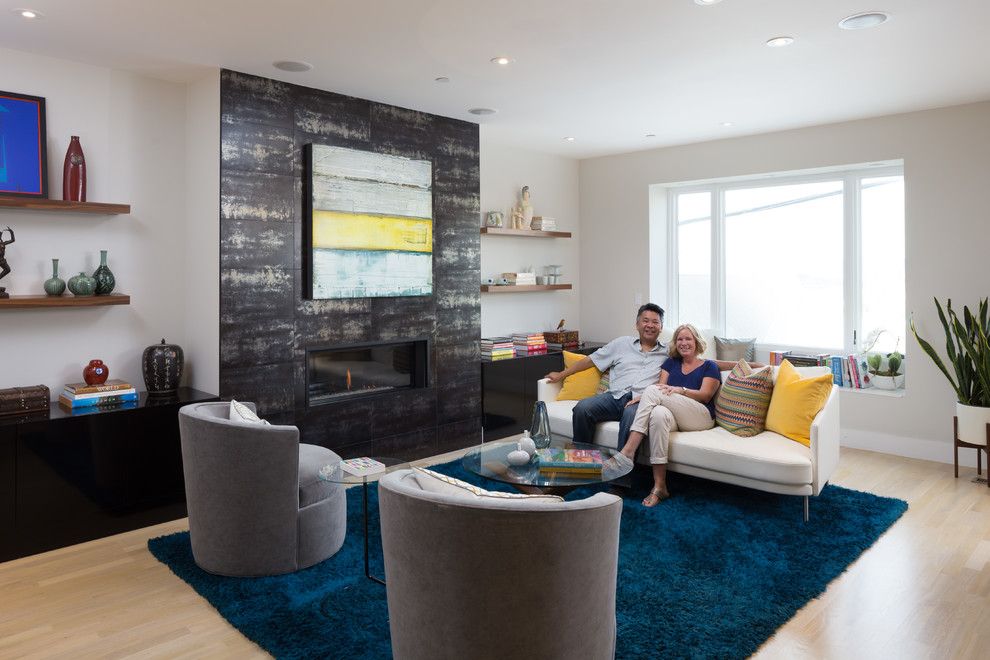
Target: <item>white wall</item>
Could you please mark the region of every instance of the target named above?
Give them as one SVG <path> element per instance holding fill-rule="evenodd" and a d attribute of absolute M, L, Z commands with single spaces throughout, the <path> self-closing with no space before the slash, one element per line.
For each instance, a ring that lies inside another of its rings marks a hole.
<path fill-rule="evenodd" d="M 517 203 L 520 189 L 525 185 L 529 185 L 534 214 L 557 218 L 557 230 L 573 232 L 571 239 L 489 236 L 481 237 L 481 277 L 494 277 L 504 272 L 516 272 L 531 264 L 540 275 L 547 264 L 563 265 L 560 281 L 573 284 L 572 290 L 525 293 L 481 293 L 482 337 L 510 334 L 515 331 L 544 330 L 555 328 L 561 319 L 566 319 L 568 329 L 580 329 L 582 338 L 595 339 L 585 332 L 581 324 L 579 300 L 581 295 L 578 249 L 580 239 L 578 197 L 578 160 L 531 151 L 497 142 L 488 136 L 485 126 L 481 126 L 480 139 L 481 208 L 483 217 L 488 210 L 503 211 L 508 226 L 512 207 Z"/>
<path fill-rule="evenodd" d="M 0 387 L 47 384 L 55 397 L 65 383 L 81 380 L 83 366 L 92 358 L 101 358 L 109 365 L 111 376 L 123 378 L 143 387 L 140 365 L 142 349 L 164 337 L 200 357 L 187 325 L 186 299 L 191 288 L 188 264 L 195 254 L 187 246 L 186 148 L 187 86 L 146 78 L 128 73 L 0 48 L 4 72 L 3 89 L 46 97 L 50 197 L 61 198 L 62 164 L 70 135 L 78 135 L 87 160 L 87 200 L 131 204 L 131 215 L 107 216 L 2 210 L 0 224 L 13 227 L 18 240 L 6 250 L 13 272 L 2 281 L 11 294 L 41 294 L 43 281 L 51 276 L 51 257 L 60 258 L 60 275 L 64 280 L 81 271 L 92 273 L 99 264 L 99 250 L 109 249 L 108 263 L 116 278 L 116 291 L 131 295 L 130 306 L 0 311 Z M 216 332 L 216 312 L 205 322 Z M 216 274 L 205 285 L 216 287 Z M 210 359 L 217 361 L 215 345 Z"/>
<path fill-rule="evenodd" d="M 932 296 L 972 305 L 989 293 L 990 261 L 987 257 L 987 206 L 983 192 L 990 177 L 990 102 L 941 109 L 586 160 L 580 166 L 582 332 L 604 339 L 627 332 L 635 291 L 648 286 L 649 262 L 649 184 L 744 175 L 894 159 L 904 159 L 906 220 L 906 306 L 927 338 L 937 346 L 943 345 Z M 952 461 L 951 437 L 954 397 L 947 383 L 910 336 L 907 343 L 909 371 L 907 393 L 899 399 L 844 392 L 841 401 L 844 444 L 933 460 Z M 654 301 L 664 306 L 664 291 L 652 291 Z M 976 456 L 969 450 L 964 458 L 971 465 Z"/>

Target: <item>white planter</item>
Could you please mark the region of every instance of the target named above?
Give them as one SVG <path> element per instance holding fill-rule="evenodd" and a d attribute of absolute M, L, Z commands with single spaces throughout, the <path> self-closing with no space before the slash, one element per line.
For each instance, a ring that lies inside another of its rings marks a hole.
<path fill-rule="evenodd" d="M 873 387 L 883 390 L 895 390 L 904 388 L 905 378 L 905 374 L 899 374 L 895 376 L 883 376 L 875 374 L 871 374 L 870 376 Z"/>
<path fill-rule="evenodd" d="M 971 444 L 982 445 L 987 445 L 987 433 L 986 426 L 990 421 L 990 407 L 968 406 L 957 402 L 956 407 L 958 422 L 958 439 Z"/>

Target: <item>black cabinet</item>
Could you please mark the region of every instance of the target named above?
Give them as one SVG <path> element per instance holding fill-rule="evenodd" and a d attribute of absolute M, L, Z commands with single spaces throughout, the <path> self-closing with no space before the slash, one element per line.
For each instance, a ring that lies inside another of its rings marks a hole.
<path fill-rule="evenodd" d="M 175 519 L 186 516 L 177 413 L 180 407 L 193 402 L 217 400 L 217 396 L 182 387 L 174 398 L 149 398 L 142 392 L 137 405 L 72 414 L 54 403 L 47 414 L 0 419 L 0 546 L 0 561 L 3 561 Z"/>
<path fill-rule="evenodd" d="M 563 369 L 563 354 L 558 351 L 545 354 L 495 361 L 482 361 L 483 426 L 485 442 L 517 434 L 530 425 L 534 405 L 537 399 L 537 381 L 549 372 Z M 589 343 L 573 352 L 590 354 L 603 344 Z"/>

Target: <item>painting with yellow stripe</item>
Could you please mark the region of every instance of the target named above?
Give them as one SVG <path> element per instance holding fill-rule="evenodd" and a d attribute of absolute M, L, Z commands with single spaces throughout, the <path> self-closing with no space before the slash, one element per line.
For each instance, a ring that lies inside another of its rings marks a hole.
<path fill-rule="evenodd" d="M 344 148 L 307 144 L 306 153 L 310 175 L 306 235 L 308 297 L 314 299 L 413 296 L 431 295 L 433 287 L 432 255 L 433 251 L 432 162 Z"/>

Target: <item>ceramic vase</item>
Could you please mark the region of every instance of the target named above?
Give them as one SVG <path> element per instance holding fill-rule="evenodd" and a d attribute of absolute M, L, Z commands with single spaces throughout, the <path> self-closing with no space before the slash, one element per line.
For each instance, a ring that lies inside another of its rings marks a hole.
<path fill-rule="evenodd" d="M 44 289 L 47 295 L 52 296 L 59 296 L 63 294 L 66 288 L 66 282 L 58 277 L 58 258 L 52 258 L 52 277 L 44 282 Z"/>
<path fill-rule="evenodd" d="M 988 439 L 990 435 L 990 407 L 971 406 L 956 402 L 957 425 L 956 436 L 961 441 L 976 445 L 988 445 Z"/>
<path fill-rule="evenodd" d="M 184 357 L 182 349 L 178 345 L 167 344 L 163 337 L 160 344 L 147 347 L 143 352 L 142 361 L 142 373 L 147 390 L 150 395 L 172 395 L 178 390 L 184 365 Z"/>
<path fill-rule="evenodd" d="M 538 400 L 534 406 L 533 417 L 530 430 L 530 435 L 534 444 L 537 449 L 543 449 L 550 446 L 551 438 L 549 418 L 545 402 Z"/>
<path fill-rule="evenodd" d="M 115 286 L 115 278 L 113 274 L 107 266 L 107 250 L 101 250 L 101 260 L 100 265 L 94 272 L 92 276 L 96 282 L 95 295 L 107 295 L 111 293 Z"/>
<path fill-rule="evenodd" d="M 71 136 L 70 143 L 65 156 L 63 168 L 63 200 L 86 202 L 86 176 L 85 159 L 78 136 Z"/>
<path fill-rule="evenodd" d="M 89 385 L 99 385 L 104 383 L 107 379 L 109 375 L 109 370 L 108 366 L 104 364 L 102 360 L 96 359 L 92 359 L 84 369 L 83 374 L 84 381 Z"/>
<path fill-rule="evenodd" d="M 96 280 L 80 271 L 79 275 L 71 277 L 68 282 L 68 288 L 75 296 L 89 296 L 93 295 L 96 287 Z"/>

